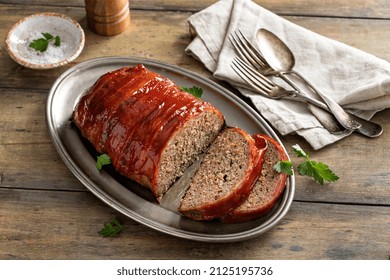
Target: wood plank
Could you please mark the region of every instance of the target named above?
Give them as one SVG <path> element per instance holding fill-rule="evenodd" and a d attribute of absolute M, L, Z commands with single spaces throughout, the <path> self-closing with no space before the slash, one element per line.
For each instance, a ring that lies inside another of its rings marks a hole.
<path fill-rule="evenodd" d="M 353 2 L 349 0 L 326 0 L 322 1 L 312 0 L 297 0 L 293 1 L 285 0 L 254 0 L 254 2 L 278 14 L 291 15 L 339 16 L 344 17 L 388 18 L 390 10 L 389 2 L 386 0 L 354 0 Z M 187 11 L 196 12 L 205 8 L 216 2 L 216 0 L 202 0 L 194 1 L 172 0 L 129 0 L 131 10 L 162 10 Z M 38 5 L 73 6 L 84 7 L 84 0 L 73 0 L 67 1 L 61 0 L 57 1 L 35 0 L 31 0 L 28 5 Z M 25 4 L 25 0 L 0 0 L 0 3 L 21 4 Z"/>
<path fill-rule="evenodd" d="M 47 92 L 45 91 L 17 90 L 12 89 L 8 90 L 0 89 L 0 131 L 2 132 L 0 135 L 0 144 L 31 143 L 50 142 L 48 131 L 46 127 L 45 111 Z"/>
<path fill-rule="evenodd" d="M 348 0 L 327 0 L 323 1 L 311 0 L 296 0 L 292 1 L 286 0 L 254 0 L 254 2 L 265 8 L 270 10 L 277 14 L 290 15 L 323 16 L 355 17 L 364 18 L 362 17 L 373 18 L 388 18 L 390 7 L 389 2 L 385 0 L 354 0 L 353 2 Z M 215 0 L 183 1 L 181 0 L 173 0 L 169 1 L 163 0 L 155 0 L 146 2 L 141 0 L 130 0 L 130 7 L 137 9 L 154 9 L 185 10 L 196 12 L 209 6 L 216 2 Z"/>
<path fill-rule="evenodd" d="M 20 144 L 0 145 L 0 188 L 19 189 L 36 189 L 88 191 L 73 175 L 63 162 L 56 152 L 51 142 L 44 144 Z"/>
<path fill-rule="evenodd" d="M 70 67 L 82 61 L 103 56 L 134 56 L 154 59 L 177 65 L 190 69 L 208 77 L 212 76 L 199 62 L 185 54 L 184 50 L 191 41 L 186 20 L 190 13 L 160 12 L 137 10 L 132 13 L 132 25 L 128 30 L 118 36 L 110 37 L 102 37 L 90 32 L 86 25 L 84 8 L 71 7 L 65 11 L 68 15 L 80 22 L 86 33 L 86 45 L 80 57 L 70 65 L 51 70 L 39 71 L 27 69 L 13 62 L 5 50 L 4 41 L 0 41 L 0 67 L 5 70 L 0 73 L 0 88 L 22 88 L 49 89 L 57 77 Z M 348 44 L 378 56 L 384 59 L 390 60 L 388 49 L 390 42 L 389 20 L 375 20 L 332 18 L 290 17 L 285 17 L 289 20 L 321 34 Z M 54 11 L 53 7 L 39 7 L 35 6 L 29 9 L 17 5 L 15 6 L 0 6 L 0 13 L 10 15 L 9 17 L 0 17 L 0 37 L 5 37 L 11 22 L 15 22 L 20 18 L 31 13 L 41 11 Z M 115 46 L 115 52 L 112 51 L 112 46 Z"/>
<path fill-rule="evenodd" d="M 390 251 L 390 224 L 388 218 L 390 214 L 390 207 L 354 206 L 308 203 L 293 203 L 291 210 L 280 224 L 260 237 L 238 243 L 218 244 L 201 243 L 172 237 L 141 225 L 115 212 L 88 193 L 11 190 L 0 189 L 0 259 L 150 259 L 383 259 L 387 259 Z M 123 233 L 114 238 L 104 238 L 97 235 L 104 223 L 109 221 L 117 216 L 124 225 Z"/>

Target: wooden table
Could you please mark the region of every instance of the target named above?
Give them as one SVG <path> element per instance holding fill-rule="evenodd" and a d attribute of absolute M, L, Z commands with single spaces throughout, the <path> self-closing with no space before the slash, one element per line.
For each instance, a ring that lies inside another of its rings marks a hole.
<path fill-rule="evenodd" d="M 289 213 L 276 227 L 259 237 L 242 242 L 223 244 L 203 243 L 176 238 L 148 228 L 120 214 L 102 202 L 87 190 L 71 173 L 59 157 L 50 139 L 45 119 L 45 107 L 49 89 L 58 76 L 70 67 L 92 58 L 115 55 L 151 58 L 180 66 L 210 77 L 210 73 L 198 62 L 183 52 L 191 40 L 186 20 L 190 15 L 212 4 L 213 0 L 186 1 L 176 0 L 131 0 L 131 27 L 122 34 L 112 37 L 101 37 L 88 30 L 83 0 L 44 1 L 37 0 L 27 6 L 23 0 L 0 0 L 0 39 L 4 38 L 9 27 L 20 18 L 37 12 L 50 11 L 61 11 L 79 22 L 86 32 L 86 43 L 82 54 L 70 65 L 52 70 L 39 71 L 27 69 L 17 64 L 8 56 L 3 39 L 0 46 L 0 259 L 387 259 L 390 254 L 390 165 L 390 109 L 377 114 L 373 119 L 384 126 L 384 135 L 375 139 L 370 139 L 354 134 L 346 139 L 315 152 L 299 136 L 289 136 L 280 138 L 293 157 L 291 146 L 297 143 L 312 155 L 313 159 L 327 162 L 340 177 L 338 182 L 322 186 L 305 177 L 297 176 L 295 197 Z M 256 0 L 259 4 L 291 21 L 324 35 L 356 47 L 390 61 L 390 19 L 390 2 L 385 0 L 310 0 L 300 1 L 278 0 Z M 118 217 L 124 225 L 124 231 L 116 238 L 103 238 L 97 233 L 105 223 L 114 217 Z"/>

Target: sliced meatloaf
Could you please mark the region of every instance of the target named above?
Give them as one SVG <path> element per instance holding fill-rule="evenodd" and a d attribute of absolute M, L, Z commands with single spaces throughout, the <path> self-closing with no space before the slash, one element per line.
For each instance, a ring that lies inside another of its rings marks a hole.
<path fill-rule="evenodd" d="M 259 175 L 262 162 L 262 155 L 257 147 L 253 138 L 240 128 L 225 128 L 218 136 L 207 151 L 184 196 L 181 201 L 179 211 L 184 215 L 196 220 L 209 220 L 223 216 L 234 209 L 245 200 L 251 189 L 253 184 L 257 179 Z"/>
<path fill-rule="evenodd" d="M 201 100 L 183 91 L 169 79 L 146 69 L 142 64 L 110 72 L 100 77 L 97 81 L 80 100 L 74 111 L 73 121 L 80 130 L 82 135 L 88 139 L 99 153 L 106 153 L 110 156 L 112 164 L 117 171 L 123 175 L 136 181 L 142 185 L 149 188 L 157 198 L 161 197 L 178 177 L 182 175 L 184 171 L 210 144 L 218 134 L 224 124 L 224 119 L 221 113 L 209 103 Z"/>
<path fill-rule="evenodd" d="M 260 177 L 258 179 L 246 200 L 238 207 L 228 214 L 223 220 L 232 223 L 243 222 L 263 216 L 269 212 L 285 189 L 287 176 L 286 174 L 280 173 L 274 170 L 274 165 L 279 161 L 288 159 L 284 151 L 277 141 L 266 135 L 254 135 L 253 137 L 257 143 L 257 144 L 260 149 L 265 148 L 266 150 L 264 157 L 264 161 Z"/>

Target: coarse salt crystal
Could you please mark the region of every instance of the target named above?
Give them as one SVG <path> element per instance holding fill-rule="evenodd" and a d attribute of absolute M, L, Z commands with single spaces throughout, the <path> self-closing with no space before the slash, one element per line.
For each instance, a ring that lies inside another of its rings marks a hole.
<path fill-rule="evenodd" d="M 27 59 L 33 61 L 36 63 L 47 63 L 49 64 L 58 62 L 64 59 L 66 55 L 68 46 L 62 39 L 60 46 L 55 46 L 53 41 L 49 42 L 48 48 L 43 52 L 37 51 L 29 46 L 32 41 L 43 37 L 42 32 L 35 31 L 30 34 L 25 38 L 18 44 L 19 52 L 24 54 L 22 55 Z M 57 35 L 52 35 L 55 36 Z"/>

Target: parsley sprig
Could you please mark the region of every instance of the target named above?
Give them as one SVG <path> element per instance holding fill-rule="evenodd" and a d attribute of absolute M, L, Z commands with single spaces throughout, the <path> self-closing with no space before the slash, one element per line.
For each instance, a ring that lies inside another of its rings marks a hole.
<path fill-rule="evenodd" d="M 180 90 L 185 91 L 190 94 L 200 99 L 203 93 L 203 89 L 195 86 L 191 87 L 180 87 L 179 86 Z"/>
<path fill-rule="evenodd" d="M 293 175 L 293 165 L 291 161 L 287 160 L 282 160 L 284 161 L 280 161 L 274 165 L 274 169 L 278 172 L 280 173 L 284 173 L 288 175 Z"/>
<path fill-rule="evenodd" d="M 119 220 L 115 218 L 111 221 L 113 222 L 105 223 L 103 228 L 99 231 L 99 234 L 104 237 L 112 237 L 116 236 L 122 231 L 123 227 L 123 226 L 119 221 Z"/>
<path fill-rule="evenodd" d="M 296 167 L 300 175 L 305 176 L 313 177 L 313 179 L 322 185 L 324 184 L 324 181 L 333 182 L 338 180 L 339 178 L 329 167 L 329 166 L 322 162 L 318 162 L 311 160 L 309 154 L 304 151 L 298 144 L 292 146 L 294 152 L 297 157 L 301 158 L 305 158 L 305 161 L 301 163 Z M 274 165 L 274 169 L 278 172 L 281 172 L 289 175 L 293 175 L 293 165 L 291 161 L 280 161 Z"/>
<path fill-rule="evenodd" d="M 332 182 L 337 180 L 340 178 L 331 170 L 330 170 L 329 166 L 322 162 L 318 162 L 311 160 L 308 153 L 304 152 L 302 148 L 297 144 L 292 147 L 297 157 L 304 157 L 306 161 L 298 165 L 298 171 L 301 175 L 305 176 L 313 177 L 315 181 L 316 181 L 322 185 L 324 184 L 324 181 Z"/>
<path fill-rule="evenodd" d="M 46 32 L 44 33 L 40 33 L 44 36 L 42 38 L 36 39 L 32 41 L 29 45 L 29 46 L 37 51 L 42 52 L 46 51 L 48 47 L 50 42 L 54 40 L 54 46 L 58 47 L 59 46 L 61 45 L 61 40 L 59 36 L 55 36 L 55 37 L 51 34 Z"/>
<path fill-rule="evenodd" d="M 101 170 L 103 166 L 111 164 L 111 160 L 109 156 L 106 154 L 102 154 L 99 156 L 97 156 L 96 167 L 99 171 Z"/>

